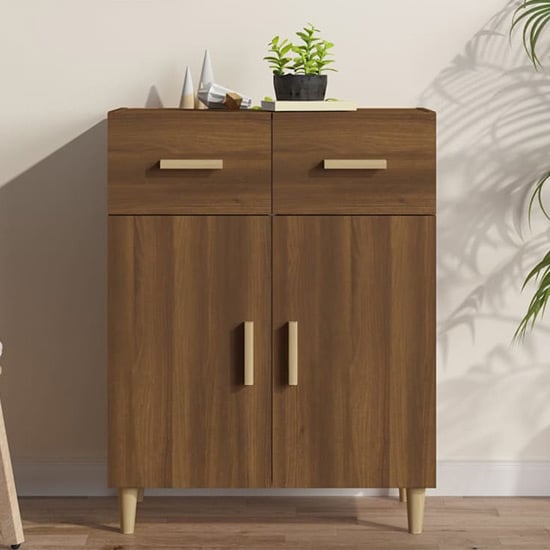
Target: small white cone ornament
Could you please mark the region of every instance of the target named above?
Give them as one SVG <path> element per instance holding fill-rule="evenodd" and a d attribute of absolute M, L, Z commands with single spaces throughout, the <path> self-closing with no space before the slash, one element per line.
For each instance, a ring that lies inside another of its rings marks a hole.
<path fill-rule="evenodd" d="M 211 61 L 209 51 L 205 49 L 205 53 L 200 77 L 199 82 L 198 90 L 206 88 L 214 82 L 214 75 Z M 197 105 L 198 109 L 207 109 L 207 106 L 197 99 Z"/>
<path fill-rule="evenodd" d="M 189 66 L 187 66 L 185 76 L 181 98 L 179 107 L 183 109 L 194 109 L 195 105 L 195 101 L 194 90 L 193 84 L 192 77 Z"/>

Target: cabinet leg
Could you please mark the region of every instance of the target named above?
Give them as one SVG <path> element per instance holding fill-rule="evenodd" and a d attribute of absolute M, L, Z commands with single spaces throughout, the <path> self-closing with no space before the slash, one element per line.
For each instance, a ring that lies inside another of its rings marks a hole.
<path fill-rule="evenodd" d="M 24 537 L 14 479 L 9 449 L 6 434 L 2 410 L 0 405 L 0 529 L 3 541 L 15 547 L 24 542 Z"/>
<path fill-rule="evenodd" d="M 143 502 L 144 496 L 144 488 L 138 488 L 137 502 L 139 503 Z"/>
<path fill-rule="evenodd" d="M 399 501 L 402 503 L 406 503 L 407 501 L 407 496 L 406 489 L 404 488 L 399 488 Z"/>
<path fill-rule="evenodd" d="M 425 496 L 425 488 L 407 488 L 407 496 L 406 494 L 407 502 L 408 526 L 409 533 L 414 534 L 421 534 L 423 527 Z"/>
<path fill-rule="evenodd" d="M 120 516 L 121 532 L 124 534 L 134 534 L 137 503 L 138 499 L 138 488 L 119 488 Z"/>

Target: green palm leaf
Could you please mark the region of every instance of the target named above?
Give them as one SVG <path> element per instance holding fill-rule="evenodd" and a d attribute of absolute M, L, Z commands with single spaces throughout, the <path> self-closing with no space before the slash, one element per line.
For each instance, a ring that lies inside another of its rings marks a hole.
<path fill-rule="evenodd" d="M 542 66 L 541 62 L 537 55 L 537 45 L 542 32 L 550 21 L 550 0 L 526 0 L 518 7 L 514 13 L 510 32 L 512 33 L 520 24 L 524 26 L 522 35 L 524 47 L 532 63 L 537 69 Z"/>
<path fill-rule="evenodd" d="M 537 55 L 537 46 L 542 33 L 550 22 L 550 0 L 526 0 L 514 11 L 510 34 L 519 26 L 523 26 L 522 38 L 524 47 L 532 63 L 537 71 L 542 65 Z M 524 338 L 528 330 L 532 329 L 537 320 L 543 316 L 550 299 L 550 251 L 544 257 L 531 271 L 526 278 L 522 287 L 522 291 L 530 281 L 534 281 L 538 283 L 525 315 L 521 321 L 514 335 L 514 340 L 518 341 Z M 528 216 L 530 225 L 533 206 L 537 204 L 545 216 L 550 220 L 550 214 L 543 203 L 542 194 L 544 186 L 550 179 L 550 172 L 546 172 L 536 184 L 529 203 Z"/>
<path fill-rule="evenodd" d="M 513 337 L 513 341 L 520 341 L 524 339 L 528 330 L 532 329 L 538 319 L 543 317 L 547 306 L 550 301 L 550 250 L 544 257 L 530 272 L 527 276 L 522 286 L 523 291 L 528 283 L 534 280 L 539 283 L 529 305 L 526 313 L 520 323 Z M 550 172 L 548 172 L 537 182 L 529 203 L 528 216 L 530 225 L 531 221 L 533 206 L 537 203 L 546 218 L 550 219 L 550 215 L 544 206 L 542 196 L 543 188 L 546 182 L 550 181 Z"/>
<path fill-rule="evenodd" d="M 537 202 L 541 210 L 547 219 L 550 220 L 550 213 L 547 211 L 543 202 L 542 195 L 544 185 L 550 178 L 550 172 L 547 172 L 537 183 L 533 192 L 529 203 L 528 212 L 529 224 L 531 223 L 532 211 L 535 202 Z"/>
<path fill-rule="evenodd" d="M 543 316 L 547 305 L 550 300 L 550 252 L 548 252 L 544 258 L 534 267 L 527 277 L 522 288 L 523 288 L 532 280 L 538 281 L 538 286 L 530 302 L 527 312 L 521 321 L 514 335 L 514 340 L 519 341 L 524 338 L 528 330 L 530 330 L 538 319 Z"/>

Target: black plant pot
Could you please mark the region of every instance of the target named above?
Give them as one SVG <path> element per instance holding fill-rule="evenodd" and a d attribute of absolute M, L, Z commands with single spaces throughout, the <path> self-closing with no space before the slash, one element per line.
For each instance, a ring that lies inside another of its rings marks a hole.
<path fill-rule="evenodd" d="M 298 75 L 292 74 L 280 75 L 274 74 L 273 80 L 275 92 L 277 100 L 290 100 L 303 101 L 324 100 L 327 84 L 327 75 Z"/>

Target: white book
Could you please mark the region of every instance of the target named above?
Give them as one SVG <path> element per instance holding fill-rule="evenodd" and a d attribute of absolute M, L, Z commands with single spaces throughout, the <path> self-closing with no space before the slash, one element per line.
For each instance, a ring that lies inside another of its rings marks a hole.
<path fill-rule="evenodd" d="M 263 110 L 270 111 L 353 111 L 357 110 L 357 106 L 355 102 L 349 101 L 342 101 L 338 100 L 332 101 L 280 101 L 262 101 L 261 104 Z"/>

